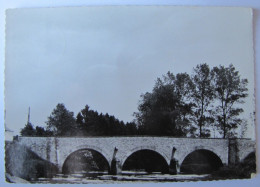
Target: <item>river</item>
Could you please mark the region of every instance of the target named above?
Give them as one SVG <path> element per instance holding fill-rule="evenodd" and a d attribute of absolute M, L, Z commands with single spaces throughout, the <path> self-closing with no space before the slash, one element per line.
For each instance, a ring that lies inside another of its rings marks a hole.
<path fill-rule="evenodd" d="M 35 183 L 49 183 L 56 184 L 60 183 L 79 184 L 87 184 L 118 183 L 141 182 L 169 182 L 192 181 L 205 180 L 207 179 L 209 175 L 188 175 L 180 174 L 176 175 L 164 174 L 153 172 L 154 173 L 140 172 L 125 171 L 120 175 L 110 175 L 109 176 L 107 172 L 99 172 L 83 173 L 64 175 L 66 174 L 58 174 L 52 178 L 40 178 L 34 179 L 30 182 Z"/>

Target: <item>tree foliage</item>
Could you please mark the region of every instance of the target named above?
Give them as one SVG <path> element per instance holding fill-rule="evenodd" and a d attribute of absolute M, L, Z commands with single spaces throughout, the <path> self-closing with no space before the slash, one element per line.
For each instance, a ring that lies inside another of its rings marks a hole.
<path fill-rule="evenodd" d="M 207 125 L 208 125 L 213 122 L 213 118 L 211 109 L 209 108 L 214 98 L 214 88 L 212 80 L 212 73 L 208 65 L 206 64 L 198 64 L 193 70 L 192 81 L 193 85 L 191 91 L 192 96 L 191 98 L 193 103 L 194 103 L 193 111 L 194 122 L 199 128 L 199 137 L 206 137 L 210 136 L 209 130 L 208 132 L 207 129 L 202 129 Z"/>
<path fill-rule="evenodd" d="M 21 136 L 51 136 L 53 135 L 51 131 L 45 130 L 45 128 L 37 126 L 36 127 L 35 129 L 34 126 L 29 122 L 28 122 L 23 129 L 22 128 L 20 132 Z"/>
<path fill-rule="evenodd" d="M 20 134 L 23 136 L 35 136 L 36 131 L 33 126 L 29 121 L 22 130 L 21 128 Z"/>
<path fill-rule="evenodd" d="M 139 127 L 142 131 L 143 134 L 156 135 L 184 136 L 189 132 L 193 132 L 189 125 L 188 115 L 191 113 L 191 105 L 187 102 L 185 102 L 185 97 L 188 93 L 189 82 L 190 80 L 188 74 L 179 74 L 175 77 L 172 73 L 168 72 L 162 79 L 158 78 L 153 89 L 151 93 L 148 92 L 142 95 L 138 108 L 139 112 L 134 113 Z"/>
<path fill-rule="evenodd" d="M 238 71 L 236 71 L 233 65 L 227 67 L 221 66 L 210 69 L 207 64 L 199 64 L 193 69 L 193 73 L 190 77 L 187 73 L 179 73 L 176 76 L 169 72 L 161 78 L 158 78 L 151 93 L 148 92 L 141 95 L 141 99 L 138 108 L 138 112 L 134 113 L 139 128 L 143 134 L 181 136 L 195 136 L 194 132 L 198 131 L 198 137 L 209 137 L 214 125 L 217 126 L 220 134 L 223 134 L 223 138 L 236 136 L 235 130 L 238 126 L 246 128 L 246 121 L 239 116 L 243 111 L 240 104 L 244 103 L 243 99 L 248 95 L 247 83 L 248 83 L 247 79 L 241 79 Z"/>
<path fill-rule="evenodd" d="M 241 79 L 238 70 L 237 72 L 232 64 L 228 67 L 221 66 L 212 68 L 213 74 L 214 78 L 213 78 L 215 89 L 215 95 L 217 104 L 215 108 L 216 110 L 215 116 L 217 120 L 220 130 L 223 135 L 223 138 L 226 138 L 228 136 L 235 136 L 233 129 L 235 129 L 244 121 L 238 115 L 244 111 L 240 106 L 235 104 L 241 104 L 245 102 L 242 100 L 248 96 L 247 90 L 248 91 L 247 87 L 248 81 L 247 79 Z"/>
<path fill-rule="evenodd" d="M 47 130 L 52 131 L 54 136 L 68 136 L 75 135 L 77 131 L 76 121 L 74 117 L 74 113 L 69 111 L 66 109 L 64 104 L 61 104 L 59 103 L 48 118 L 48 121 L 46 122 L 47 126 Z"/>
<path fill-rule="evenodd" d="M 138 107 L 138 112 L 134 113 L 135 121 L 125 123 L 112 115 L 99 113 L 93 110 L 87 105 L 74 118 L 74 113 L 66 109 L 65 104 L 58 104 L 49 117 L 46 123 L 48 128 L 38 127 L 34 128 L 32 124 L 28 122 L 20 132 L 22 136 L 105 136 L 128 135 L 150 135 L 169 136 L 208 137 L 211 135 L 213 127 L 217 126 L 220 133 L 224 138 L 236 136 L 235 130 L 240 125 L 242 136 L 247 126 L 246 122 L 240 115 L 243 111 L 242 105 L 247 95 L 247 86 L 248 82 L 247 79 L 241 79 L 239 73 L 232 64 L 227 67 L 221 66 L 211 68 L 206 64 L 199 64 L 193 69 L 193 73 L 190 75 L 186 73 L 179 73 L 175 75 L 170 72 L 157 79 L 151 92 L 147 92 L 141 95 Z"/>
<path fill-rule="evenodd" d="M 133 123 L 127 123 L 125 124 L 124 122 L 117 119 L 113 116 L 111 116 L 107 114 L 100 114 L 96 111 L 90 109 L 90 108 L 87 104 L 84 109 L 83 109 L 79 112 L 77 116 L 76 121 L 78 124 L 80 129 L 81 135 L 86 136 L 102 136 L 123 135 L 132 135 L 137 134 L 137 129 L 135 124 Z"/>

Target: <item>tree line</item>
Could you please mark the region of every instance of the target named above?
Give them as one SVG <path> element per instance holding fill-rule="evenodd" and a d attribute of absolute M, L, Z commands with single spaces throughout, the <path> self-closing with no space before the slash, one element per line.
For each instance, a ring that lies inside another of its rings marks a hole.
<path fill-rule="evenodd" d="M 87 104 L 74 118 L 74 113 L 66 109 L 65 104 L 58 104 L 49 117 L 46 123 L 46 128 L 36 126 L 36 129 L 29 121 L 21 131 L 21 136 L 105 136 L 128 135 L 152 135 L 163 136 L 186 137 L 212 137 L 213 131 L 217 131 L 223 138 L 237 137 L 236 129 L 239 127 L 246 130 L 246 121 L 240 115 L 243 111 L 242 105 L 245 99 L 248 95 L 248 90 L 247 88 L 248 80 L 240 77 L 239 73 L 232 64 L 227 67 L 221 65 L 211 68 L 205 63 L 196 66 L 191 74 L 183 73 L 174 74 L 169 72 L 156 80 L 152 91 L 142 94 L 138 106 L 138 111 L 133 114 L 135 118 L 132 122 L 124 122 L 108 114 L 103 114 L 90 109 Z"/>
<path fill-rule="evenodd" d="M 59 103 L 48 118 L 46 124 L 46 128 L 36 126 L 36 129 L 29 121 L 21 131 L 21 136 L 104 136 L 127 135 L 135 135 L 138 133 L 136 124 L 132 122 L 130 124 L 129 122 L 125 123 L 110 115 L 106 113 L 106 114 L 99 113 L 96 111 L 90 109 L 88 105 L 77 114 L 76 118 L 74 117 L 74 113 L 65 108 L 65 104 Z"/>

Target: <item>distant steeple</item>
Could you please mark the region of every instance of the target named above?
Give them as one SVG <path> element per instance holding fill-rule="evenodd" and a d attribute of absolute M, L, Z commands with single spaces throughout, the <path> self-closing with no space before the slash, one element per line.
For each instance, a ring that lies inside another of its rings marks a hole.
<path fill-rule="evenodd" d="M 30 108 L 29 106 L 28 113 L 28 119 L 27 124 L 31 123 L 30 122 Z"/>

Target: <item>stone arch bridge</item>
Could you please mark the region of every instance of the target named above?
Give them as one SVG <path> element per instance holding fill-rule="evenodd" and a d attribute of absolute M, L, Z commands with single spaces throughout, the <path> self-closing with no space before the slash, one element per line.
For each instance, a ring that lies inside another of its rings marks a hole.
<path fill-rule="evenodd" d="M 59 168 L 59 172 L 62 172 L 63 165 L 67 158 L 73 153 L 79 150 L 86 149 L 90 149 L 99 152 L 107 161 L 111 168 L 111 165 L 114 153 L 115 147 L 118 149 L 116 156 L 121 167 L 129 156 L 137 151 L 144 150 L 151 150 L 161 155 L 169 165 L 171 160 L 173 147 L 177 149 L 174 154 L 174 157 L 178 162 L 180 166 L 185 158 L 191 153 L 197 150 L 207 150 L 216 155 L 224 165 L 235 163 L 241 161 L 252 152 L 255 152 L 255 141 L 248 139 L 224 139 L 202 138 L 184 138 L 162 137 L 146 137 L 135 136 L 131 137 L 18 137 L 16 141 L 25 146 L 42 158 L 54 164 Z"/>

